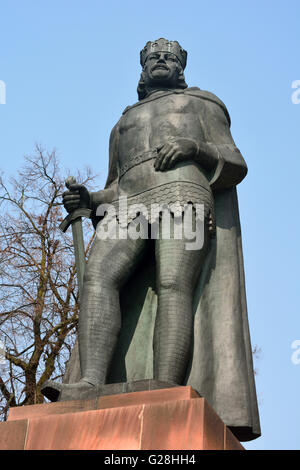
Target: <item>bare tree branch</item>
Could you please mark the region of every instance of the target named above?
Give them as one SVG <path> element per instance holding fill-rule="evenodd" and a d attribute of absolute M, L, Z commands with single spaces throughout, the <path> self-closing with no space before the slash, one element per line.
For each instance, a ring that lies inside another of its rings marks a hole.
<path fill-rule="evenodd" d="M 44 402 L 40 390 L 42 383 L 49 378 L 62 376 L 74 344 L 78 319 L 78 291 L 72 239 L 70 233 L 64 234 L 58 228 L 65 215 L 61 196 L 65 189 L 64 182 L 69 173 L 61 175 L 55 150 L 48 152 L 37 144 L 34 155 L 25 157 L 25 166 L 7 183 L 0 177 L 0 339 L 5 340 L 6 354 L 6 367 L 0 378 L 0 418 L 6 420 L 9 407 Z M 84 174 L 75 171 L 76 180 L 93 189 L 93 179 L 90 169 L 86 169 Z M 86 232 L 86 255 L 88 254 L 93 238 L 93 231 L 90 227 Z"/>

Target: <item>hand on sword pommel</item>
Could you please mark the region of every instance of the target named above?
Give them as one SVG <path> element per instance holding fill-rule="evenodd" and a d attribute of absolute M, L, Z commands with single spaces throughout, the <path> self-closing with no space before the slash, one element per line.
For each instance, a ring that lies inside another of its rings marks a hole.
<path fill-rule="evenodd" d="M 63 192 L 63 204 L 67 212 L 70 213 L 79 208 L 91 208 L 91 200 L 90 193 L 84 185 L 79 184 L 75 182 L 74 178 L 71 177 L 67 179 L 66 184 L 68 191 Z"/>

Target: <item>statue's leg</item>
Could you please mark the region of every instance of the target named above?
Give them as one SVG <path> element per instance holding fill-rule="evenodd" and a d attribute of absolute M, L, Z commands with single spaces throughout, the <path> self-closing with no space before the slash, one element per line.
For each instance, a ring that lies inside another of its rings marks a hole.
<path fill-rule="evenodd" d="M 83 291 L 80 308 L 78 337 L 79 341 L 79 351 L 81 370 L 81 379 L 78 383 L 62 384 L 51 381 L 45 382 L 42 387 L 42 393 L 52 401 L 74 399 L 82 399 L 82 395 L 98 384 L 104 384 L 113 355 L 121 325 L 121 317 L 119 301 L 119 293 L 122 286 L 140 261 L 143 255 L 146 241 L 142 239 L 133 240 L 129 238 L 125 240 L 121 239 L 113 239 L 101 240 L 96 235 L 89 257 L 84 276 Z"/>
<path fill-rule="evenodd" d="M 204 233 L 204 243 L 202 248 L 197 250 L 186 250 L 187 240 L 161 239 L 155 241 L 157 291 L 158 295 L 158 306 L 154 334 L 154 379 L 182 384 L 186 374 L 186 370 L 188 365 L 193 332 L 193 319 L 192 304 L 195 285 L 199 276 L 209 248 L 209 239 L 208 230 L 205 226 Z"/>
<path fill-rule="evenodd" d="M 141 239 L 134 240 L 130 239 L 124 240 L 100 240 L 96 237 L 91 250 L 84 277 L 83 293 L 80 310 L 79 323 L 79 348 L 82 380 L 95 384 L 104 384 L 113 355 L 121 325 L 121 316 L 119 300 L 119 293 L 122 286 L 137 265 L 143 254 L 146 241 Z"/>

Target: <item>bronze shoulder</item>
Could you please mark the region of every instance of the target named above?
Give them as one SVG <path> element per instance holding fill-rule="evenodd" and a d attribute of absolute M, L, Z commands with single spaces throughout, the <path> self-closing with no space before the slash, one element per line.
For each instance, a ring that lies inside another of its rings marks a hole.
<path fill-rule="evenodd" d="M 211 92 L 204 90 L 199 89 L 201 88 L 195 87 L 191 87 L 184 90 L 184 93 L 188 95 L 196 97 L 200 99 L 206 100 L 214 103 L 221 107 L 225 115 L 230 127 L 231 121 L 230 116 L 226 106 L 216 95 Z"/>

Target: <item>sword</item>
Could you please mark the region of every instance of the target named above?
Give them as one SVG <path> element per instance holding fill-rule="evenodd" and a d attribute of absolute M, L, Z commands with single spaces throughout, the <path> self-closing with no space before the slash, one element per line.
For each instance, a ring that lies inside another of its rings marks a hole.
<path fill-rule="evenodd" d="M 73 242 L 75 254 L 75 263 L 77 274 L 78 283 L 79 291 L 79 296 L 82 297 L 83 283 L 83 279 L 85 267 L 85 252 L 83 236 L 82 223 L 82 217 L 90 218 L 93 210 L 86 208 L 78 208 L 69 214 L 63 221 L 59 227 L 64 233 L 72 224 L 72 230 Z M 65 185 L 69 189 L 71 184 L 76 184 L 76 179 L 71 176 L 66 179 Z"/>

